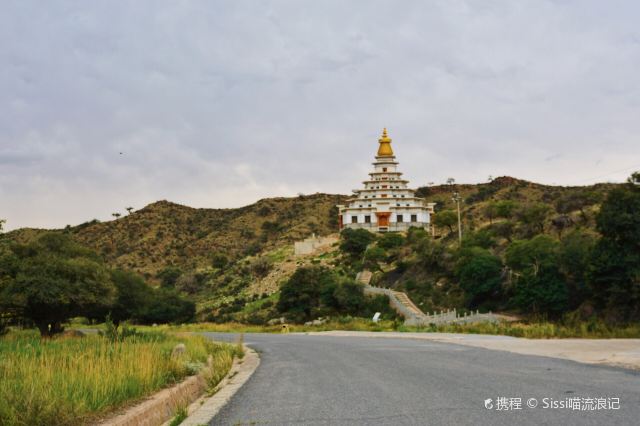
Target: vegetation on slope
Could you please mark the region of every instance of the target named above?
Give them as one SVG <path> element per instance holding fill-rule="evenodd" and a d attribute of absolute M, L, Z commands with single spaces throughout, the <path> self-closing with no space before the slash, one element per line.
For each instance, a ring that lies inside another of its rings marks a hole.
<path fill-rule="evenodd" d="M 317 194 L 291 198 L 277 198 L 261 200 L 252 205 L 234 209 L 196 209 L 164 201 L 153 203 L 139 210 L 109 222 L 92 221 L 74 227 L 68 226 L 64 231 L 80 244 L 88 247 L 103 257 L 108 264 L 119 268 L 135 270 L 149 279 L 155 279 L 157 273 L 169 265 L 188 271 L 219 266 L 285 244 L 308 237 L 311 233 L 326 234 L 337 231 L 337 212 L 334 206 L 344 200 L 345 196 Z M 12 232 L 11 237 L 23 242 L 32 238 L 40 231 L 26 229 Z"/>
<path fill-rule="evenodd" d="M 627 185 L 620 185 L 596 197 L 589 191 L 560 194 L 553 204 L 531 203 L 532 193 L 544 193 L 544 188 L 533 187 L 516 202 L 505 197 L 513 191 L 495 186 L 486 199 L 482 217 L 487 217 L 487 208 L 509 201 L 509 208 L 491 212 L 492 220 L 482 224 L 468 208 L 462 244 L 458 245 L 456 232 L 444 230 L 440 239 L 433 239 L 422 230 L 412 229 L 405 237 L 384 237 L 374 246 L 368 246 L 363 259 L 378 273 L 374 278 L 380 284 L 407 291 L 415 302 L 426 311 L 446 309 L 451 307 L 487 310 L 513 310 L 524 314 L 558 319 L 568 314 L 586 320 L 594 315 L 602 316 L 609 324 L 640 320 L 640 214 L 640 188 L 637 184 L 638 174 L 634 174 Z M 397 240 L 393 248 L 381 251 L 381 242 L 388 238 Z M 569 218 L 561 226 L 553 222 L 556 214 Z M 601 206 L 591 205 L 593 199 L 604 199 Z"/>
<path fill-rule="evenodd" d="M 313 260 L 341 270 L 336 272 L 352 279 L 362 267 L 377 268 L 376 282 L 407 291 L 425 311 L 455 307 L 516 310 L 529 305 L 527 312 L 553 316 L 582 307 L 588 311 L 612 303 L 588 294 L 585 272 L 592 263 L 592 248 L 602 246 L 596 220 L 603 199 L 622 185 L 605 184 L 583 187 L 546 186 L 506 177 L 477 185 L 450 184 L 419 188 L 417 194 L 436 204 L 436 239 L 415 231 L 405 238 L 388 237 L 370 246 L 371 241 L 347 241 L 362 247 L 341 247 L 342 257 L 332 253 Z M 283 248 L 315 232 L 321 235 L 338 231 L 335 205 L 344 201 L 345 196 L 317 194 L 309 196 L 264 200 L 240 209 L 193 209 L 162 201 L 113 221 L 102 223 L 95 221 L 61 231 L 99 254 L 107 266 L 139 272 L 148 284 L 176 297 L 180 295 L 197 302 L 197 320 L 263 323 L 277 315 L 278 292 L 270 285 L 268 294 L 256 293 L 252 288 L 291 257 L 282 258 Z M 454 191 L 460 193 L 464 240 L 462 249 L 457 249 L 457 214 L 451 196 Z M 36 230 L 21 230 L 8 234 L 9 239 L 26 241 L 41 233 Z M 542 258 L 537 262 L 526 256 L 533 250 Z M 276 284 L 285 282 L 285 278 L 274 278 Z M 582 306 L 587 299 L 594 303 Z M 480 279 L 482 286 L 474 285 Z"/>

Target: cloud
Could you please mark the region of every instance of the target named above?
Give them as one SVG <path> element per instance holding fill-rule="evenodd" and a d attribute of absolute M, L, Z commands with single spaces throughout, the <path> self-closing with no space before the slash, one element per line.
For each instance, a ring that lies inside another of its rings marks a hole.
<path fill-rule="evenodd" d="M 640 68 L 640 7 L 636 2 L 506 1 L 361 2 L 207 1 L 66 2 L 46 3 L 27 0 L 6 4 L 0 19 L 0 143 L 0 217 L 7 217 L 9 226 L 62 226 L 94 218 L 109 219 L 111 212 L 164 198 L 199 207 L 234 207 L 263 197 L 320 191 L 348 193 L 366 176 L 381 127 L 388 126 L 402 169 L 415 186 L 452 177 L 459 181 L 475 182 L 505 174 L 547 183 L 590 183 L 604 175 L 622 181 L 628 173 L 619 170 L 640 165 L 637 137 L 640 132 L 640 82 L 636 70 Z"/>

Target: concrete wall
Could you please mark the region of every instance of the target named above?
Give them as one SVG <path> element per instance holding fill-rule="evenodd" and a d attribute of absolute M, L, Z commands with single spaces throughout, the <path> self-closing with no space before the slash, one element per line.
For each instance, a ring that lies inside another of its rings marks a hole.
<path fill-rule="evenodd" d="M 313 254 L 317 250 L 331 245 L 337 241 L 337 238 L 325 237 L 317 237 L 313 236 L 315 237 L 308 238 L 302 241 L 296 242 L 294 244 L 294 253 L 296 256 Z"/>

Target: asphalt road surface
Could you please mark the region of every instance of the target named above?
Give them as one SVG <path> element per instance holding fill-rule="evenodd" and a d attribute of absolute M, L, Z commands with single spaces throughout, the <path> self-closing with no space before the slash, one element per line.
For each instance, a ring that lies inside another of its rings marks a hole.
<path fill-rule="evenodd" d="M 446 343 L 406 339 L 266 334 L 245 334 L 245 342 L 260 353 L 261 364 L 250 379 L 212 421 L 212 425 L 515 425 L 523 424 L 540 425 L 640 425 L 640 373 L 617 368 L 588 365 L 560 359 L 522 355 Z M 216 339 L 232 341 L 237 337 L 232 334 L 204 333 Z M 580 409 L 560 408 L 562 402 L 567 406 L 577 401 Z M 597 407 L 599 402 L 612 409 L 582 410 Z"/>

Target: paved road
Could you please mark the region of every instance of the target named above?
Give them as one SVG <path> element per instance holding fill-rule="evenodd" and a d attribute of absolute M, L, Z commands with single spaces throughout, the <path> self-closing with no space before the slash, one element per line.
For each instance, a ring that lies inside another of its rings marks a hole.
<path fill-rule="evenodd" d="M 408 339 L 261 334 L 246 334 L 245 342 L 261 353 L 261 364 L 252 377 L 212 421 L 212 425 L 462 425 L 470 424 L 505 425 L 523 424 L 606 425 L 640 425 L 640 374 L 629 370 L 588 365 L 559 359 L 522 355 L 452 344 Z M 601 397 L 620 398 L 620 409 L 583 412 L 564 408 L 542 408 L 544 397 L 558 402 L 577 397 L 592 398 Z M 497 411 L 497 397 L 522 398 L 522 410 Z M 212 338 L 232 341 L 236 336 L 228 334 L 205 333 Z M 526 402 L 530 397 L 539 400 L 538 408 L 528 408 Z M 485 409 L 485 399 L 492 399 L 493 409 Z"/>

